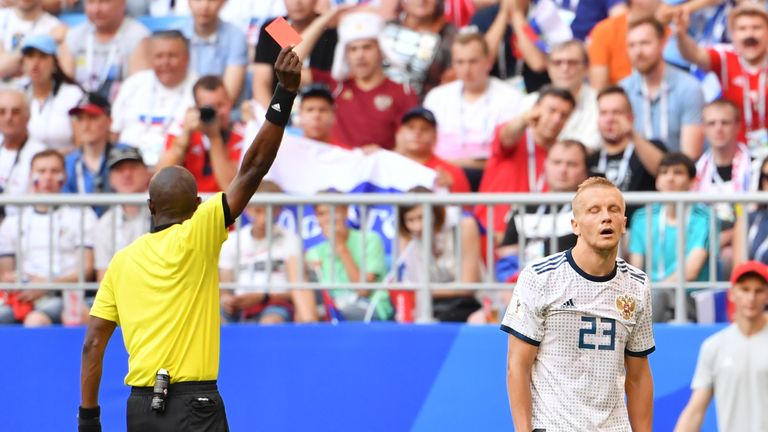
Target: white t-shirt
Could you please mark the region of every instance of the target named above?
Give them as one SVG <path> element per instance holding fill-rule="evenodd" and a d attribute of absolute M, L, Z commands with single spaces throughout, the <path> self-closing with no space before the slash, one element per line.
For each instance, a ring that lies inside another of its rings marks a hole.
<path fill-rule="evenodd" d="M 219 263 L 220 270 L 234 270 L 237 257 L 237 238 L 240 238 L 240 255 L 237 282 L 247 287 L 236 290 L 237 294 L 256 291 L 286 292 L 285 285 L 287 281 L 286 260 L 292 257 L 297 258 L 301 252 L 301 241 L 298 236 L 277 226 L 272 227 L 273 240 L 271 246 L 271 280 L 267 283 L 267 252 L 270 246 L 265 238 L 259 239 L 253 238 L 250 225 L 240 229 L 236 236 L 230 236 L 225 242 L 222 247 Z M 249 289 L 247 285 L 253 286 Z"/>
<path fill-rule="evenodd" d="M 5 52 L 17 51 L 21 48 L 25 36 L 29 34 L 51 34 L 53 30 L 62 24 L 57 18 L 47 12 L 43 12 L 38 18 L 32 21 L 25 21 L 20 18 L 15 8 L 2 8 L 0 11 L 0 35 Z"/>
<path fill-rule="evenodd" d="M 82 97 L 83 93 L 79 87 L 71 84 L 63 83 L 55 96 L 48 98 L 42 102 L 35 98 L 30 98 L 30 119 L 28 123 L 28 129 L 31 137 L 41 142 L 48 148 L 59 150 L 65 155 L 76 148 L 73 142 L 71 120 L 68 113 L 70 109 L 76 106 Z"/>
<path fill-rule="evenodd" d="M 576 106 L 560 134 L 558 139 L 572 139 L 580 142 L 586 146 L 588 150 L 599 150 L 601 147 L 601 140 L 598 125 L 598 119 L 597 92 L 592 88 L 587 85 L 583 85 L 576 101 Z M 535 104 L 539 96 L 538 91 L 525 96 L 521 104 L 521 112 L 529 111 Z"/>
<path fill-rule="evenodd" d="M 270 18 L 286 15 L 286 8 L 283 0 L 228 0 L 224 5 L 220 13 L 220 18 L 233 24 L 246 34 L 246 38 L 248 45 L 254 46 L 258 43 L 259 31 L 263 24 Z"/>
<path fill-rule="evenodd" d="M 761 432 L 768 431 L 768 326 L 764 327 L 760 332 L 748 338 L 742 332 L 733 324 L 706 339 L 702 344 L 696 369 L 691 387 L 695 390 L 702 389 L 713 389 L 719 430 L 726 431 Z"/>
<path fill-rule="evenodd" d="M 441 158 L 448 160 L 467 158 L 486 159 L 490 158 L 491 146 L 496 126 L 508 121 L 519 113 L 519 103 L 524 97 L 518 90 L 495 77 L 491 77 L 485 95 L 470 103 L 464 100 L 462 94 L 463 82 L 456 81 L 436 87 L 427 94 L 423 106 L 434 113 L 437 121 L 438 138 L 435 153 Z"/>
<path fill-rule="evenodd" d="M 625 399 L 625 355 L 647 357 L 655 348 L 652 325 L 650 288 L 646 274 L 618 258 L 613 272 L 603 277 L 591 276 L 578 267 L 568 250 L 536 261 L 522 270 L 502 322 L 502 330 L 539 348 L 532 371 L 532 428 L 550 431 L 574 431 L 627 432 L 631 431 Z"/>
<path fill-rule="evenodd" d="M 32 207 L 25 207 L 20 214 L 7 216 L 0 226 L 0 255 L 17 255 L 17 246 L 21 248 L 23 266 L 22 270 L 24 274 L 47 277 L 49 274 L 50 253 L 53 249 L 52 274 L 55 277 L 77 272 L 80 253 L 78 247 L 93 248 L 93 228 L 96 224 L 97 218 L 91 207 L 79 208 L 63 206 L 54 211 L 53 217 L 48 213 L 39 213 Z M 53 220 L 53 241 L 52 248 L 50 242 L 51 220 Z M 81 236 L 81 211 L 84 218 L 84 231 Z M 21 217 L 21 232 L 18 231 L 19 219 Z"/>
<path fill-rule="evenodd" d="M 0 145 L 0 186 L 5 194 L 12 195 L 20 195 L 27 192 L 29 183 L 31 159 L 37 153 L 46 149 L 44 144 L 30 137 L 20 151 L 14 150 L 9 150 L 4 146 Z M 7 215 L 16 214 L 17 210 L 15 206 L 6 206 L 5 211 Z M 0 135 L 0 144 L 4 138 Z"/>
<path fill-rule="evenodd" d="M 98 221 L 96 227 L 96 231 L 99 235 L 95 236 L 94 243 L 95 267 L 98 270 L 106 270 L 112 257 L 118 250 L 122 249 L 142 235 L 149 232 L 151 227 L 151 215 L 147 206 L 142 206 L 140 211 L 134 216 L 130 218 L 125 217 L 122 206 L 113 206 L 106 212 L 102 216 Z M 115 226 L 113 231 L 113 216 Z"/>
<path fill-rule="evenodd" d="M 168 129 L 175 121 L 181 122 L 188 107 L 194 105 L 192 90 L 196 78 L 192 73 L 188 73 L 186 79 L 174 88 L 168 88 L 161 84 L 152 70 L 144 70 L 136 73 L 124 81 L 112 108 L 112 131 L 119 134 L 119 142 L 134 146 L 141 150 L 145 164 L 151 167 L 157 164 L 165 148 L 165 140 Z"/>

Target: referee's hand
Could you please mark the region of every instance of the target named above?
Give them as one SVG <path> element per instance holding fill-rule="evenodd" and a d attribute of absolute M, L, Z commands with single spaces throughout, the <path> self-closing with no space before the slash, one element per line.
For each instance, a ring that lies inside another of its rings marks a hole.
<path fill-rule="evenodd" d="M 100 407 L 98 406 L 94 408 L 87 408 L 79 407 L 78 422 L 78 432 L 101 432 L 102 430 L 100 420 Z"/>
<path fill-rule="evenodd" d="M 287 46 L 281 50 L 275 64 L 274 69 L 280 84 L 287 90 L 293 93 L 297 93 L 300 85 L 301 79 L 302 62 L 294 51 L 292 46 Z"/>

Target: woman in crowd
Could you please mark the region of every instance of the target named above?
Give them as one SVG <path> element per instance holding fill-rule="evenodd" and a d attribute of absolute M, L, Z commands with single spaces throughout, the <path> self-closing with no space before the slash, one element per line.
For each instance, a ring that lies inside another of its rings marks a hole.
<path fill-rule="evenodd" d="M 57 45 L 53 38 L 47 35 L 30 35 L 25 40 L 22 49 L 22 64 L 23 76 L 20 81 L 28 94 L 30 106 L 30 119 L 28 125 L 30 137 L 43 143 L 49 148 L 55 149 L 65 154 L 74 149 L 71 124 L 68 112 L 72 108 L 76 106 L 83 95 L 83 90 L 68 76 L 63 72 L 56 57 Z"/>

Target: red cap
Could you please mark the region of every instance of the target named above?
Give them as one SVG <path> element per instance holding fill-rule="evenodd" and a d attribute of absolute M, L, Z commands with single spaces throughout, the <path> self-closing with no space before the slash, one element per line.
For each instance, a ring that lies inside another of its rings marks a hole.
<path fill-rule="evenodd" d="M 753 274 L 761 278 L 768 283 L 768 266 L 758 261 L 749 261 L 739 265 L 733 269 L 730 281 L 732 285 L 736 283 L 747 274 Z"/>
<path fill-rule="evenodd" d="M 75 107 L 69 110 L 69 115 L 78 115 L 82 113 L 90 114 L 94 116 L 105 115 L 109 115 L 103 108 L 98 106 L 94 104 L 84 104 Z"/>

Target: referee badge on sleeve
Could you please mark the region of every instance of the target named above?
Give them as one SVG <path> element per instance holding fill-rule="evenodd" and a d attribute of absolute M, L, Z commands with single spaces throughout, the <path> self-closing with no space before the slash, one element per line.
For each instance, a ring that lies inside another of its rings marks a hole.
<path fill-rule="evenodd" d="M 616 306 L 619 313 L 624 320 L 630 320 L 635 313 L 636 309 L 636 299 L 632 296 L 628 294 L 620 295 L 616 298 Z"/>

